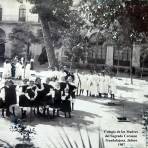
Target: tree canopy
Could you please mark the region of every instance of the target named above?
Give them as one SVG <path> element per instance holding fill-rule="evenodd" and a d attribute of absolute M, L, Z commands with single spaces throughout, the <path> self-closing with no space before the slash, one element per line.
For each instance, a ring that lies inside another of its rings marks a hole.
<path fill-rule="evenodd" d="M 9 40 L 12 41 L 12 56 L 17 56 L 15 55 L 22 56 L 26 56 L 26 58 L 28 57 L 29 58 L 29 57 L 30 56 L 25 54 L 30 54 L 30 52 L 28 48 L 30 47 L 32 43 L 37 43 L 39 41 L 31 30 L 30 26 L 26 24 L 24 25 L 20 24 L 18 25 L 12 29 L 12 31 L 9 35 Z M 27 59 L 25 60 L 28 60 L 30 59 Z"/>

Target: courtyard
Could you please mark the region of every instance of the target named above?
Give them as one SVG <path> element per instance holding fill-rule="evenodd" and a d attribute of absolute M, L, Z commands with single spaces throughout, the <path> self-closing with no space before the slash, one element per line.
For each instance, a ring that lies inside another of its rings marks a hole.
<path fill-rule="evenodd" d="M 130 78 L 116 77 L 117 85 L 117 89 L 116 100 L 112 102 L 111 99 L 80 96 L 77 97 L 75 104 L 74 110 L 72 113 L 72 118 L 65 118 L 61 112 L 59 117 L 53 119 L 40 117 L 41 118 L 33 117 L 25 123 L 30 127 L 35 129 L 36 134 L 32 138 L 32 142 L 35 147 L 44 148 L 50 148 L 71 147 L 71 143 L 73 147 L 88 148 L 91 146 L 94 148 L 100 147 L 100 140 L 99 136 L 100 136 L 106 148 L 117 148 L 121 147 L 128 148 L 146 148 L 146 139 L 144 131 L 143 118 L 142 120 L 143 114 L 148 108 L 147 101 L 147 91 L 148 81 L 144 80 L 135 79 L 133 80 L 134 84 L 132 86 L 130 83 Z M 8 143 L 12 146 L 22 142 L 19 140 L 20 134 L 19 133 L 10 131 L 12 124 L 9 119 L 0 117 L 0 139 Z M 120 117 L 124 117 L 124 116 L 128 117 L 126 122 L 119 122 L 117 118 Z M 46 70 L 45 72 L 35 73 L 43 77 L 47 72 Z"/>

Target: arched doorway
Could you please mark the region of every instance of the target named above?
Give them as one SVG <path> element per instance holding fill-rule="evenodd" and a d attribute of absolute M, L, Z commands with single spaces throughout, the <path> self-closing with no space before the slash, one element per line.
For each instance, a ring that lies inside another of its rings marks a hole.
<path fill-rule="evenodd" d="M 6 35 L 4 30 L 0 28 L 0 61 L 3 61 L 4 59 L 5 51 L 5 47 Z"/>

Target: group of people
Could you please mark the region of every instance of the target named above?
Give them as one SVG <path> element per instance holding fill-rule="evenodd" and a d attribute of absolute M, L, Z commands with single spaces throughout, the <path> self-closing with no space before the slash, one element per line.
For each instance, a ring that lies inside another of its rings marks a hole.
<path fill-rule="evenodd" d="M 81 83 L 80 82 L 80 87 L 78 91 L 78 94 L 86 96 L 98 97 L 102 98 L 103 97 L 107 98 L 109 97 L 113 99 L 115 98 L 115 94 L 117 93 L 116 85 L 116 81 L 112 74 L 109 75 L 109 74 L 104 71 L 100 72 L 102 73 L 87 74 L 81 73 L 83 74 L 79 74 L 79 78 Z"/>
<path fill-rule="evenodd" d="M 69 72 L 65 70 L 64 72 L 60 71 L 56 71 L 54 70 L 49 72 L 51 77 L 53 76 L 57 76 L 55 77 L 59 78 L 65 74 L 66 75 L 71 75 L 72 79 L 73 79 L 73 83 L 74 83 L 77 89 L 76 94 L 77 96 L 84 95 L 82 96 L 99 97 L 109 97 L 113 99 L 115 98 L 115 94 L 117 93 L 116 85 L 116 81 L 114 76 L 112 75 L 114 74 L 110 74 L 105 71 L 101 71 L 101 73 L 95 73 L 97 72 L 91 73 L 87 73 L 81 72 L 81 73 L 76 70 L 76 72 Z M 61 79 L 60 79 L 60 81 L 65 81 Z"/>
<path fill-rule="evenodd" d="M 29 79 L 30 75 L 30 71 L 32 68 L 32 59 L 29 63 L 29 61 L 25 62 L 25 59 L 23 57 L 19 59 L 17 56 L 11 60 L 7 59 L 6 60 L 4 63 L 3 68 L 4 68 L 2 78 L 6 79 L 10 78 L 15 79 Z"/>
<path fill-rule="evenodd" d="M 53 116 L 57 111 L 57 116 L 59 115 L 59 111 L 63 111 L 66 118 L 67 116 L 71 117 L 71 112 L 74 108 L 75 96 L 79 96 L 81 95 L 86 96 L 97 97 L 109 97 L 109 96 L 113 99 L 115 98 L 116 90 L 116 84 L 115 79 L 112 75 L 106 74 L 104 70 L 100 73 L 88 73 L 86 74 L 77 72 L 69 72 L 64 66 L 60 71 L 53 69 L 48 70 L 48 74 L 46 75 L 44 80 L 37 76 L 37 78 L 31 77 L 30 70 L 30 63 L 24 67 L 29 71 L 26 70 L 26 74 L 23 73 L 23 77 L 21 72 L 21 68 L 17 68 L 22 66 L 20 62 L 17 59 L 15 64 L 16 70 L 15 78 L 21 77 L 22 81 L 22 84 L 16 85 L 14 83 L 11 79 L 6 79 L 13 76 L 7 75 L 6 77 L 6 72 L 3 73 L 5 81 L 4 86 L 1 87 L 0 97 L 2 101 L 0 101 L 0 107 L 6 107 L 6 115 L 9 116 L 10 114 L 10 106 L 18 105 L 21 108 L 22 116 L 25 115 L 24 107 L 34 107 L 34 114 L 40 115 L 40 108 L 42 107 L 44 116 L 45 115 L 49 114 L 49 109 L 52 108 L 53 110 Z M 11 74 L 13 66 L 8 61 L 5 66 L 11 65 Z M 15 107 L 12 108 L 11 113 L 15 114 Z M 5 112 L 2 112 L 3 117 Z M 20 71 L 20 75 L 18 74 Z"/>
<path fill-rule="evenodd" d="M 64 113 L 65 117 L 71 117 L 71 112 L 74 108 L 74 104 L 76 88 L 75 84 L 73 82 L 73 78 L 69 75 L 64 75 L 60 77 L 60 79 L 55 76 L 50 77 L 50 73 L 48 78 L 47 76 L 45 83 L 44 81 L 43 83 L 40 77 L 36 77 L 35 80 L 33 77 L 29 79 L 24 79 L 22 84 L 18 85 L 15 85 L 13 81 L 9 79 L 5 81 L 4 86 L 1 87 L 1 100 L 2 100 L 0 104 L 1 108 L 3 108 L 2 112 L 2 116 L 4 116 L 4 111 L 6 108 L 6 116 L 8 116 L 11 114 L 15 115 L 15 108 L 19 106 L 20 110 L 22 113 L 22 117 L 26 116 L 26 111 L 23 109 L 29 107 L 33 108 L 34 114 L 37 115 L 49 115 L 49 112 L 52 107 L 53 111 L 53 116 L 54 116 L 56 112 L 58 117 L 61 110 Z M 41 114 L 40 109 L 41 107 L 43 111 Z"/>

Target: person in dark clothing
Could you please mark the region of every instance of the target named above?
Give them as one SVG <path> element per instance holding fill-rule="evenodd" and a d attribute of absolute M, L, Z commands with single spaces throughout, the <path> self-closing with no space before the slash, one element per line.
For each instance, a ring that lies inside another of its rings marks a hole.
<path fill-rule="evenodd" d="M 53 91 L 53 86 L 52 86 L 49 84 L 50 80 L 50 78 L 47 78 L 46 81 L 46 83 L 43 83 L 44 89 L 44 93 L 45 95 L 43 99 L 46 104 L 49 105 L 53 105 L 52 97 L 50 91 L 51 93 L 51 88 Z"/>
<path fill-rule="evenodd" d="M 52 95 L 54 102 L 54 106 L 53 117 L 55 113 L 55 109 L 57 109 L 57 116 L 59 116 L 59 110 L 61 106 L 61 100 L 62 92 L 61 94 L 60 84 L 58 83 L 56 83 L 53 94 Z"/>
<path fill-rule="evenodd" d="M 0 109 L 2 109 L 2 117 L 4 117 L 4 115 L 5 103 L 3 99 L 1 97 L 0 100 Z"/>
<path fill-rule="evenodd" d="M 23 80 L 23 85 L 22 85 L 18 87 L 22 88 L 21 92 L 24 93 L 26 92 L 27 88 L 29 85 L 27 84 L 28 80 L 26 79 Z"/>
<path fill-rule="evenodd" d="M 2 117 L 4 117 L 5 109 L 6 109 L 5 100 L 5 87 L 9 87 L 8 86 L 9 81 L 7 81 L 9 80 L 5 81 L 4 88 L 3 86 L 0 90 L 1 95 L 0 102 L 0 108 L 2 108 Z"/>
<path fill-rule="evenodd" d="M 64 74 L 65 72 L 65 80 L 67 80 L 70 75 L 70 72 L 69 72 L 67 67 L 65 65 L 61 70 Z"/>
<path fill-rule="evenodd" d="M 40 115 L 39 108 L 41 106 L 45 106 L 45 102 L 43 100 L 46 94 L 45 93 L 43 83 L 42 85 L 41 80 L 38 76 L 35 81 L 37 95 L 34 101 L 35 106 L 37 106 L 37 114 Z"/>
<path fill-rule="evenodd" d="M 30 61 L 31 68 L 29 69 L 34 70 L 34 59 L 32 57 Z"/>
<path fill-rule="evenodd" d="M 72 77 L 68 77 L 68 81 L 67 79 L 68 83 L 69 91 L 69 94 L 72 98 L 72 110 L 74 110 L 74 106 L 75 94 L 77 88 L 76 87 L 74 83 L 73 84 L 73 80 Z"/>
<path fill-rule="evenodd" d="M 54 91 L 55 91 L 54 98 L 54 107 L 59 108 L 61 104 L 61 93 L 60 84 L 58 82 L 55 86 Z"/>
<path fill-rule="evenodd" d="M 36 93 L 36 86 L 34 85 L 34 81 L 32 80 L 30 80 L 30 83 L 28 87 L 27 87 L 25 92 L 19 96 L 19 106 L 25 107 L 29 107 L 33 106 L 34 102 L 33 102 L 37 94 Z"/>
<path fill-rule="evenodd" d="M 11 64 L 11 77 L 14 78 L 15 78 L 15 74 L 16 70 L 15 63 L 13 61 Z"/>
<path fill-rule="evenodd" d="M 40 64 L 41 65 L 47 63 L 45 62 L 49 62 L 48 61 L 46 50 L 44 46 L 42 49 L 41 55 L 40 53 L 38 60 Z"/>
<path fill-rule="evenodd" d="M 62 95 L 62 100 L 61 107 L 61 111 L 64 112 L 65 115 L 65 119 L 67 117 L 66 114 L 68 113 L 69 114 L 69 118 L 71 118 L 71 97 L 69 93 L 69 89 L 66 88 L 64 91 L 65 91 L 64 95 Z"/>
<path fill-rule="evenodd" d="M 43 112 L 43 114 L 44 116 L 47 110 L 47 114 L 49 115 L 49 107 L 53 107 L 54 102 L 53 101 L 51 90 L 53 90 L 53 86 L 52 86 L 49 84 L 51 80 L 52 79 L 48 78 L 46 79 L 46 83 L 43 83 L 44 89 L 44 94 L 43 101 L 45 106 Z"/>
<path fill-rule="evenodd" d="M 36 86 L 34 85 L 34 81 L 32 80 L 31 79 L 27 88 L 24 87 L 24 91 L 23 89 L 21 90 L 26 92 L 22 92 L 22 93 L 19 97 L 19 106 L 24 107 L 33 107 L 34 105 L 34 101 L 36 97 L 37 93 L 36 92 Z M 22 118 L 26 117 L 26 112 L 22 110 Z M 35 114 L 35 111 L 34 112 Z"/>
<path fill-rule="evenodd" d="M 16 88 L 16 84 L 15 86 L 12 80 L 10 80 L 6 82 L 4 87 L 1 89 L 4 89 L 5 99 L 4 98 L 5 102 L 6 112 L 6 116 L 10 116 L 10 112 L 9 107 L 12 105 L 17 104 Z M 13 114 L 15 114 L 15 111 L 13 107 Z"/>
<path fill-rule="evenodd" d="M 41 80 L 38 76 L 35 81 L 35 83 L 37 90 L 36 88 L 37 94 L 36 99 L 34 99 L 38 101 L 41 102 L 45 94 L 44 89 L 44 87 L 42 83 L 41 84 Z"/>
<path fill-rule="evenodd" d="M 68 85 L 66 81 L 64 76 L 60 78 L 62 79 L 59 81 L 60 87 L 62 94 L 63 95 L 64 95 L 66 86 Z"/>

